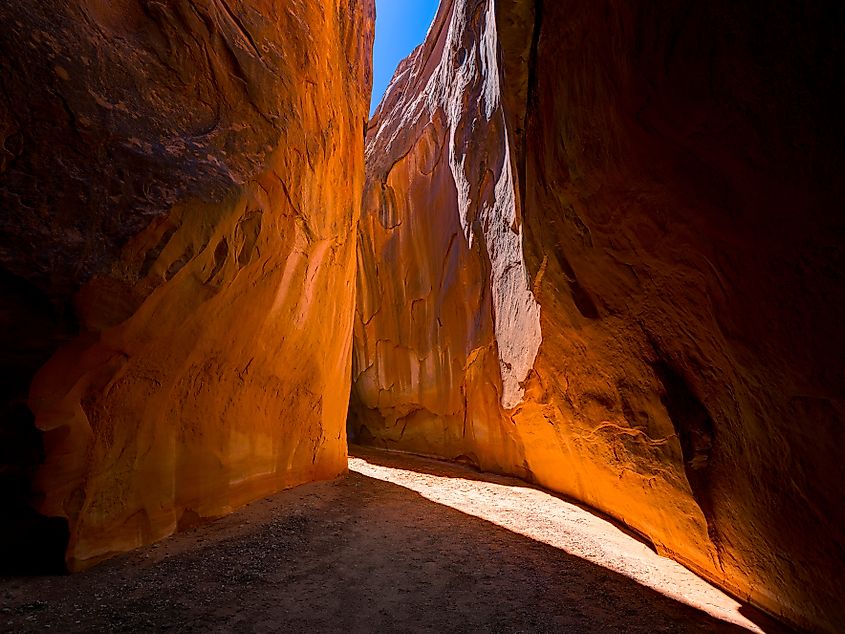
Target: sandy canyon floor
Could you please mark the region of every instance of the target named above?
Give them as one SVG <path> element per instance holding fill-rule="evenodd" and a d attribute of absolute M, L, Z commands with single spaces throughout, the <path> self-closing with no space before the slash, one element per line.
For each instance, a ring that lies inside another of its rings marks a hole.
<path fill-rule="evenodd" d="M 757 611 L 745 607 L 604 520 L 572 504 L 513 479 L 478 473 L 466 467 L 400 454 L 353 448 L 349 474 L 335 481 L 310 484 L 258 501 L 234 514 L 73 576 L 0 578 L 0 631 L 106 632 L 117 631 L 240 632 L 651 632 L 736 631 L 775 632 L 783 630 Z"/>

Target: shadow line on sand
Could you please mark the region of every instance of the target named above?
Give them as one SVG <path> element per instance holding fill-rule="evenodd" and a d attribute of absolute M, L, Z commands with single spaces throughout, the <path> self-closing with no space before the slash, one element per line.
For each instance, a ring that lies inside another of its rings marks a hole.
<path fill-rule="evenodd" d="M 409 488 L 353 472 L 334 481 L 308 484 L 259 500 L 233 514 L 71 576 L 0 578 L 0 595 L 4 608 L 0 614 L 0 631 L 42 631 L 48 626 L 68 632 L 142 631 L 369 632 L 739 632 L 745 630 L 654 591 L 625 576 L 475 516 L 432 501 Z"/>

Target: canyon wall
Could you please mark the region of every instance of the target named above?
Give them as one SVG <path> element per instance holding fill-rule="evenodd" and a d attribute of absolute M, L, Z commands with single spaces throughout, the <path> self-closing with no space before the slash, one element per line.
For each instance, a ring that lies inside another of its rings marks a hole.
<path fill-rule="evenodd" d="M 460 455 L 487 468 L 503 468 L 516 463 L 521 454 L 502 408 L 518 405 L 540 341 L 540 312 L 531 292 L 524 258 L 512 153 L 508 143 L 499 84 L 498 44 L 492 3 L 444 2 L 431 28 L 429 40 L 402 63 L 370 126 L 367 148 L 367 183 L 359 236 L 358 300 L 353 367 L 354 398 L 365 406 L 352 408 L 353 432 L 364 441 L 369 433 L 404 448 L 454 457 Z"/>
<path fill-rule="evenodd" d="M 425 43 L 401 64 L 367 132 L 367 180 L 359 236 L 358 303 L 354 327 L 353 388 L 349 427 L 356 441 L 468 461 L 486 470 L 512 473 L 580 500 L 617 518 L 653 542 L 657 549 L 732 592 L 803 628 L 834 630 L 845 618 L 841 597 L 845 581 L 845 463 L 837 456 L 845 438 L 845 334 L 843 183 L 843 85 L 842 16 L 832 3 L 632 2 L 444 0 Z"/>
<path fill-rule="evenodd" d="M 7 505 L 2 538 L 4 560 L 33 560 L 59 540 L 72 570 L 160 538 L 199 520 L 224 514 L 261 495 L 306 481 L 333 477 L 346 470 L 345 433 L 355 276 L 355 232 L 364 180 L 363 139 L 369 102 L 374 11 L 372 0 L 332 0 L 316 3 L 263 0 L 183 0 L 165 3 L 136 0 L 36 0 L 0 5 L 0 150 L 0 319 L 2 323 L 2 490 Z"/>

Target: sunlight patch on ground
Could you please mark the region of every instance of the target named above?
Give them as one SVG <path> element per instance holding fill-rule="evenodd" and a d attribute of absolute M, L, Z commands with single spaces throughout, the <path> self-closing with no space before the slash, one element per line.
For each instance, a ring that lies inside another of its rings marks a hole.
<path fill-rule="evenodd" d="M 698 609 L 720 620 L 738 625 L 752 632 L 764 632 L 761 628 L 739 613 L 740 603 L 709 584 L 676 562 L 660 556 L 648 547 L 620 530 L 611 523 L 554 496 L 531 487 L 435 475 L 374 464 L 362 458 L 349 456 L 349 467 L 351 471 L 410 489 L 432 501 L 485 520 L 511 531 L 549 545 L 623 575 L 670 598 Z M 511 480 L 494 477 L 490 478 L 507 482 Z M 424 461 L 428 464 L 438 464 L 432 461 Z"/>

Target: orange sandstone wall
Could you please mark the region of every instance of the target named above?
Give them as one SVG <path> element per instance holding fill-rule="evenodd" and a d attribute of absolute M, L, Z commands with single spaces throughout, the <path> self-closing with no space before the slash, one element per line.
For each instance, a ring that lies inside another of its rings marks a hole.
<path fill-rule="evenodd" d="M 70 531 L 65 560 L 73 570 L 162 537 L 199 519 L 222 515 L 263 494 L 310 480 L 332 477 L 346 470 L 345 421 L 348 400 L 357 223 L 364 180 L 363 136 L 369 101 L 374 10 L 372 0 L 330 0 L 318 3 L 222 0 L 149 3 L 140 1 L 54 0 L 0 6 L 0 57 L 4 66 L 0 96 L 0 191 L 3 207 L 0 241 L 2 319 L 18 325 L 18 335 L 4 340 L 3 371 L 24 378 L 4 394 L 3 436 L 27 445 L 27 459 L 4 458 L 8 496 L 33 502 L 42 516 L 64 518 Z M 13 532 L 26 530 L 27 519 L 11 523 Z"/>
<path fill-rule="evenodd" d="M 657 548 L 721 586 L 804 628 L 835 630 L 842 622 L 845 464 L 837 454 L 845 439 L 845 371 L 842 180 L 842 20 L 828 3 L 636 2 L 540 2 L 445 0 L 425 44 L 402 64 L 368 131 L 366 195 L 359 233 L 359 268 L 350 429 L 358 441 L 471 461 L 482 468 L 516 474 L 608 512 L 653 541 Z"/>
<path fill-rule="evenodd" d="M 353 367 L 354 388 L 351 428 L 358 440 L 455 457 L 461 456 L 486 468 L 506 470 L 521 465 L 524 451 L 505 411 L 519 404 L 540 343 L 540 312 L 531 290 L 522 248 L 522 233 L 513 151 L 509 144 L 500 84 L 501 73 L 493 3 L 456 0 L 443 2 L 425 44 L 401 64 L 368 131 L 365 203 L 359 230 L 358 300 Z"/>

